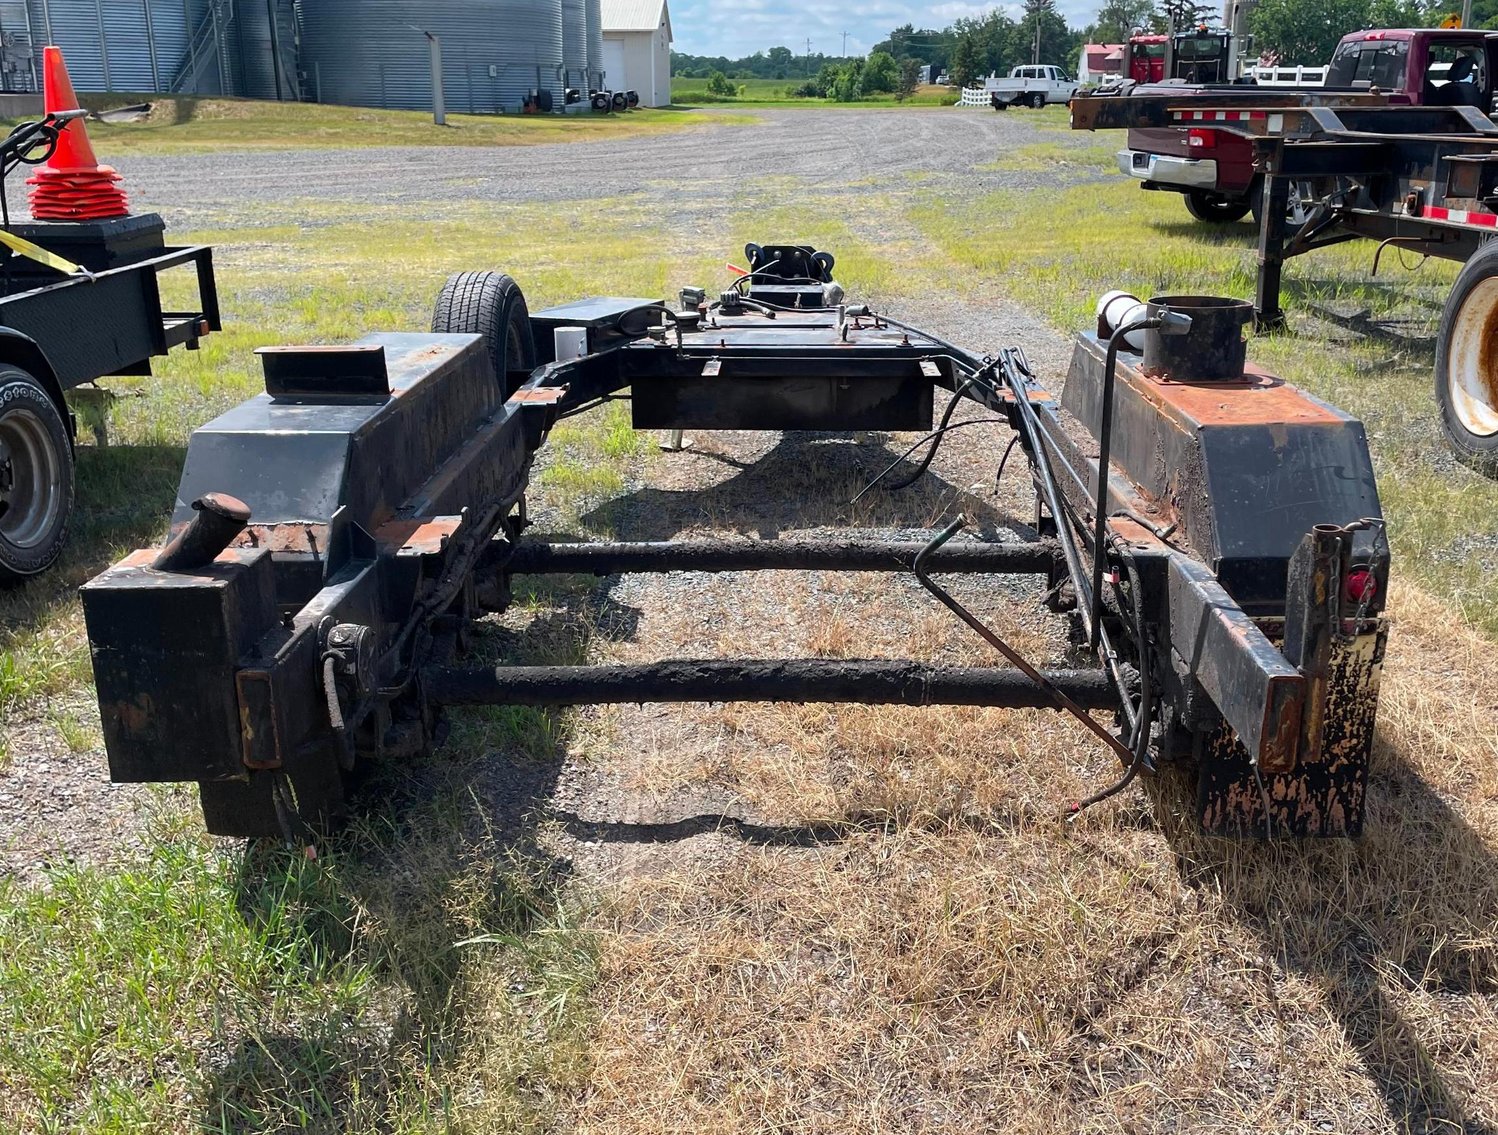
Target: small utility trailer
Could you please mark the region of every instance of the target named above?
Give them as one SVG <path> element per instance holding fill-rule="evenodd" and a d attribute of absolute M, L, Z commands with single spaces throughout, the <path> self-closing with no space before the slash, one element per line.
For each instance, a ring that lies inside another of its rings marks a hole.
<path fill-rule="evenodd" d="M 1364 432 L 1357 420 L 1243 363 L 1248 303 L 1185 296 L 1153 301 L 1147 318 L 1079 336 L 1062 399 L 1047 392 L 1015 346 L 981 355 L 845 299 L 828 254 L 795 244 L 747 248 L 751 272 L 718 295 L 688 287 L 674 306 L 649 298 L 593 297 L 532 314 L 511 278 L 486 272 L 452 277 L 439 299 L 434 333 L 374 333 L 350 346 L 263 350 L 266 391 L 193 433 L 166 546 L 136 551 L 82 589 L 111 774 L 117 782 L 197 781 L 208 829 L 219 834 L 305 841 L 344 814 L 346 777 L 363 761 L 407 759 L 439 745 L 444 707 L 482 704 L 560 706 L 617 702 L 770 701 L 1038 707 L 1073 714 L 1118 758 L 1120 772 L 1073 814 L 1168 761 L 1195 764 L 1203 828 L 1227 835 L 1350 836 L 1360 831 L 1384 643 L 1388 548 Z M 655 543 L 558 543 L 528 537 L 524 500 L 533 460 L 559 417 L 584 412 L 629 390 L 637 428 L 928 431 L 931 445 L 958 424 L 936 416 L 938 390 L 981 405 L 998 421 L 985 425 L 1026 456 L 1036 504 L 1026 539 L 987 541 L 964 534 L 961 516 L 926 541 L 694 539 Z M 1005 664 L 952 668 L 908 660 L 679 659 L 635 665 L 464 665 L 461 646 L 474 620 L 507 607 L 515 577 L 546 574 L 766 570 L 909 571 Z M 954 571 L 988 577 L 1035 575 L 1094 665 L 1042 670 L 969 611 L 937 579 Z M 1142 356 L 1123 346 L 1126 332 L 1146 332 Z"/>
<path fill-rule="evenodd" d="M 195 350 L 201 338 L 221 327 L 210 248 L 166 246 L 160 217 L 145 215 L 98 222 L 11 224 L 5 210 L 0 251 L 0 583 L 24 579 L 50 567 L 65 546 L 74 502 L 74 445 L 78 426 L 65 397 L 69 391 L 105 376 L 151 374 L 151 359 L 179 346 Z M 19 165 L 42 162 L 55 144 L 58 128 L 82 112 L 70 112 L 19 125 L 0 145 L 0 181 Z M 195 273 L 199 311 L 167 311 L 162 304 L 160 275 L 175 268 Z"/>

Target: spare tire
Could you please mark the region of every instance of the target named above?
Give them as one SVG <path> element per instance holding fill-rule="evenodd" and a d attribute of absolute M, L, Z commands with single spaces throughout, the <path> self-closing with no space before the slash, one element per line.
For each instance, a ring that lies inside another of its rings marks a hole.
<path fill-rule="evenodd" d="M 589 100 L 593 111 L 607 113 L 611 110 L 612 104 L 609 94 L 606 92 L 594 92 Z"/>
<path fill-rule="evenodd" d="M 507 399 L 526 380 L 536 365 L 536 355 L 527 305 L 518 284 L 509 276 L 495 272 L 465 272 L 450 276 L 439 293 L 432 322 L 432 331 L 440 333 L 478 334 L 483 336 L 502 395 Z"/>
<path fill-rule="evenodd" d="M 628 102 L 626 94 L 621 91 L 612 93 L 612 109 L 621 111 L 628 109 Z"/>
<path fill-rule="evenodd" d="M 629 109 L 636 109 L 640 104 L 640 98 L 638 92 L 633 90 L 625 91 L 627 105 Z"/>
<path fill-rule="evenodd" d="M 1445 435 L 1459 459 L 1486 476 L 1498 478 L 1498 244 L 1488 244 L 1471 257 L 1460 272 L 1444 306 L 1438 330 L 1435 376 L 1435 391 Z"/>

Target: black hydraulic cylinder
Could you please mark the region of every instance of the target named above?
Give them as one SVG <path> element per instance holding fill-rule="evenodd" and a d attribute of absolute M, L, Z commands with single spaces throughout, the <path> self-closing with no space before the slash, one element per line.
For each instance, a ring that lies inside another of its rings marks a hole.
<path fill-rule="evenodd" d="M 818 541 L 677 540 L 666 542 L 607 543 L 553 543 L 525 540 L 519 543 L 501 569 L 513 574 L 592 574 L 601 576 L 619 573 L 728 572 L 762 570 L 909 571 L 925 543 L 842 539 Z M 948 544 L 930 558 L 928 570 L 947 573 L 1044 574 L 1061 565 L 1060 552 L 1054 540 L 1017 543 L 988 543 L 965 541 Z"/>
<path fill-rule="evenodd" d="M 437 704 L 559 706 L 620 703 L 750 702 L 890 704 L 911 706 L 952 705 L 1053 708 L 1056 702 L 1040 687 L 1017 669 L 934 667 L 908 661 L 814 660 L 673 660 L 641 664 L 586 666 L 507 666 L 467 669 L 432 666 L 422 673 L 426 695 Z M 1105 673 L 1092 670 L 1054 670 L 1044 675 L 1059 689 L 1085 709 L 1115 709 L 1119 701 Z"/>

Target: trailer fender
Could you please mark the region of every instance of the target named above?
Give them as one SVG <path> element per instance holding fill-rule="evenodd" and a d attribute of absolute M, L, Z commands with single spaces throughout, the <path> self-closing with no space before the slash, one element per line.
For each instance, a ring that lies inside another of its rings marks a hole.
<path fill-rule="evenodd" d="M 66 403 L 62 386 L 53 368 L 40 347 L 32 338 L 12 328 L 0 326 L 0 364 L 14 365 L 28 372 L 45 389 L 62 417 L 67 428 L 70 445 L 76 441 L 76 420 Z"/>

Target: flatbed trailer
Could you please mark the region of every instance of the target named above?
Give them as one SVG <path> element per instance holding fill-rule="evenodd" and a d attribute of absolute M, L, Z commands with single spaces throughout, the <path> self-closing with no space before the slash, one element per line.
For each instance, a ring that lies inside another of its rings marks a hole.
<path fill-rule="evenodd" d="M 1438 335 L 1435 392 L 1445 435 L 1459 458 L 1480 472 L 1498 478 L 1498 357 L 1486 346 L 1498 338 L 1498 283 L 1498 251 L 1490 247 L 1498 233 L 1498 123 L 1475 107 L 1388 105 L 1380 98 L 1286 96 L 1243 87 L 1246 93 L 1205 100 L 1168 94 L 1072 100 L 1072 125 L 1077 129 L 1144 125 L 1229 137 L 1250 146 L 1259 177 L 1257 277 L 1254 302 L 1256 326 L 1268 331 L 1284 326 L 1281 290 L 1284 261 L 1331 245 L 1364 239 L 1465 263 L 1443 311 Z"/>
<path fill-rule="evenodd" d="M 1017 346 L 980 354 L 845 299 L 828 254 L 793 244 L 746 248 L 751 273 L 719 294 L 687 287 L 678 306 L 647 298 L 592 297 L 532 314 L 511 277 L 471 272 L 452 277 L 438 299 L 432 333 L 375 333 L 349 346 L 263 350 L 266 391 L 197 430 L 191 438 L 167 544 L 132 553 L 81 591 L 111 772 L 117 782 L 197 781 L 208 828 L 218 834 L 309 841 L 345 814 L 344 781 L 363 761 L 408 759 L 440 744 L 443 707 L 661 701 L 778 701 L 1034 707 L 1072 714 L 1120 763 L 1118 778 L 1065 810 L 1072 816 L 1168 761 L 1195 765 L 1201 826 L 1228 835 L 1352 836 L 1360 830 L 1384 644 L 1389 554 L 1366 437 L 1357 420 L 1242 362 L 1247 303 L 1186 296 L 1155 302 L 1144 320 L 1079 336 L 1063 398 L 1047 392 Z M 1036 508 L 1028 535 L 1004 543 L 965 536 L 959 515 L 928 540 L 718 540 L 557 543 L 528 536 L 525 497 L 533 463 L 554 423 L 626 393 L 638 429 L 916 430 L 933 445 L 959 424 L 1006 434 L 1028 461 Z M 1008 665 L 948 668 L 913 660 L 679 659 L 625 666 L 466 666 L 458 655 L 475 621 L 509 605 L 513 580 L 531 574 L 785 570 L 906 571 Z M 1033 664 L 937 582 L 948 572 L 1042 578 L 1047 603 L 1067 619 L 1093 663 L 1048 669 Z M 994 421 L 934 424 L 939 390 L 983 407 Z M 1143 356 L 1126 346 L 1131 331 L 1146 334 Z"/>
<path fill-rule="evenodd" d="M 1465 263 L 1445 303 L 1438 330 L 1435 389 L 1445 435 L 1460 458 L 1488 476 L 1498 476 L 1498 363 L 1491 346 L 1498 338 L 1498 143 L 1498 126 L 1487 116 L 1469 107 L 1311 107 L 1242 109 L 1196 108 L 1175 111 L 1179 122 L 1210 123 L 1210 128 L 1250 138 L 1263 176 L 1255 307 L 1257 325 L 1268 330 L 1284 325 L 1281 290 L 1284 260 L 1357 238 L 1377 243 Z M 1303 223 L 1290 225 L 1286 208 L 1293 185 L 1306 209 Z"/>

